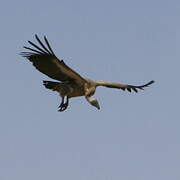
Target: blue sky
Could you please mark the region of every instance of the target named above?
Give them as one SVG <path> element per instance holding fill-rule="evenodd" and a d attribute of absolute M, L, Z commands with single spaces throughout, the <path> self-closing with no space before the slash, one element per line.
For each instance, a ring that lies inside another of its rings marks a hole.
<path fill-rule="evenodd" d="M 180 29 L 179 16 L 180 2 L 176 0 L 153 0 L 149 1 L 135 0 L 109 1 L 98 0 L 84 1 L 80 0 L 40 1 L 33 0 L 29 1 L 15 0 L 17 1 L 1 1 L 0 12 L 1 32 L 0 36 L 1 52 L 1 62 L 0 71 L 1 89 L 0 98 L 1 102 L 0 125 L 0 179 L 5 180 L 58 179 L 69 180 L 73 179 L 82 180 L 131 180 L 170 180 L 168 179 L 179 180 L 180 176 L 180 142 L 179 93 L 180 87 L 179 83 L 180 51 Z M 19 55 L 28 40 L 34 41 L 34 34 L 38 34 L 40 37 L 47 36 L 57 56 L 65 61 L 67 65 L 73 68 L 83 76 L 96 80 L 100 79 L 131 84 L 142 84 L 152 79 L 156 81 L 152 86 L 137 94 L 104 88 L 98 88 L 95 96 L 102 106 L 100 111 L 89 105 L 83 97 L 71 99 L 69 108 L 63 113 L 57 112 L 57 108 L 61 100 L 57 94 L 44 88 L 41 81 L 50 79 L 40 73 L 24 58 Z"/>

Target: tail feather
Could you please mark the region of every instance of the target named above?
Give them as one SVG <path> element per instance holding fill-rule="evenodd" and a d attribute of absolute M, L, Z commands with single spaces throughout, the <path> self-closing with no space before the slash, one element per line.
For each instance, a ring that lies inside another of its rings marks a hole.
<path fill-rule="evenodd" d="M 60 84 L 57 82 L 47 81 L 43 81 L 43 85 L 48 89 L 50 89 L 54 91 L 56 90 L 56 87 Z"/>

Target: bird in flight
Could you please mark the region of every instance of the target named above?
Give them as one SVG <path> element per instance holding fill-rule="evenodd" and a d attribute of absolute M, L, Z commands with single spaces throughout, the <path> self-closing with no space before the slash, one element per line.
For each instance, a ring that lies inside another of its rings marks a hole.
<path fill-rule="evenodd" d="M 69 104 L 69 99 L 74 97 L 85 96 L 86 99 L 90 104 L 100 110 L 100 106 L 97 100 L 93 96 L 98 86 L 104 86 L 104 87 L 120 89 L 124 91 L 126 90 L 130 92 L 133 91 L 137 93 L 139 89 L 142 90 L 155 82 L 151 81 L 143 85 L 136 86 L 134 85 L 129 85 L 118 83 L 111 82 L 100 80 L 101 81 L 96 81 L 85 78 L 80 75 L 75 71 L 65 64 L 63 60 L 57 58 L 52 49 L 45 35 L 44 37 L 44 45 L 37 35 L 34 36 L 39 44 L 39 46 L 29 40 L 28 42 L 33 48 L 24 46 L 25 49 L 30 50 L 30 52 L 22 52 L 21 55 L 29 60 L 35 66 L 37 70 L 51 78 L 58 81 L 43 81 L 43 85 L 48 89 L 58 92 L 62 99 L 60 104 L 57 110 L 61 112 L 66 110 Z"/>

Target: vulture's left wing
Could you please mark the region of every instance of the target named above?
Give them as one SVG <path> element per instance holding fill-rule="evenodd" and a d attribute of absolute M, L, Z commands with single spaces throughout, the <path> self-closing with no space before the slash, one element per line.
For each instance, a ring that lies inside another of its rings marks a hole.
<path fill-rule="evenodd" d="M 153 79 L 152 81 L 149 82 L 143 85 L 136 86 L 134 85 L 129 85 L 125 84 L 115 83 L 104 81 L 97 81 L 98 86 L 104 86 L 110 88 L 115 88 L 124 90 L 128 90 L 130 93 L 133 89 L 133 91 L 138 92 L 138 88 L 140 90 L 144 90 L 144 88 L 149 86 L 150 85 L 154 83 Z"/>
<path fill-rule="evenodd" d="M 24 46 L 24 48 L 29 50 L 32 52 L 22 52 L 21 54 L 22 56 L 27 58 L 28 60 L 32 62 L 32 63 L 38 70 L 51 78 L 52 78 L 59 81 L 69 81 L 82 84 L 87 81 L 76 72 L 65 64 L 63 60 L 59 60 L 54 53 L 46 37 L 44 35 L 44 40 L 46 44 L 45 46 L 38 37 L 36 34 L 35 37 L 38 42 L 40 46 L 38 46 L 32 42 L 30 41 L 28 41 L 30 45 L 31 45 L 35 48 L 34 49 L 29 47 Z"/>

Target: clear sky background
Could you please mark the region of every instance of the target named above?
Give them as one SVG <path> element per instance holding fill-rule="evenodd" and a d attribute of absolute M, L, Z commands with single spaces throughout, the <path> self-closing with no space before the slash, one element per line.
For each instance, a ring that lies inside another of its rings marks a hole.
<path fill-rule="evenodd" d="M 53 0 L 49 1 L 37 0 L 26 1 L 22 0 L 11 1 L 7 0 L 2 0 L 0 8 L 0 45 L 1 49 L 0 78 L 1 87 L 0 100 L 0 180 L 50 180 L 121 180 L 180 180 L 180 118 L 179 114 L 180 86 L 179 76 L 180 62 L 180 0 L 174 0 L 93 0 L 89 1 L 83 0 Z M 57 112 L 57 108 L 61 100 L 56 93 L 44 88 L 41 81 L 50 79 L 46 76 L 40 73 L 24 58 L 19 55 L 24 45 L 28 45 L 27 40 L 34 41 L 34 34 L 38 34 L 40 37 L 47 36 L 57 56 L 62 59 L 83 76 L 98 80 L 106 80 L 131 84 L 143 84 L 150 80 L 156 80 L 155 84 L 137 94 L 114 89 L 98 88 L 95 97 L 99 100 L 101 107 L 100 111 L 89 105 L 83 97 L 71 99 L 69 108 L 64 112 Z"/>

